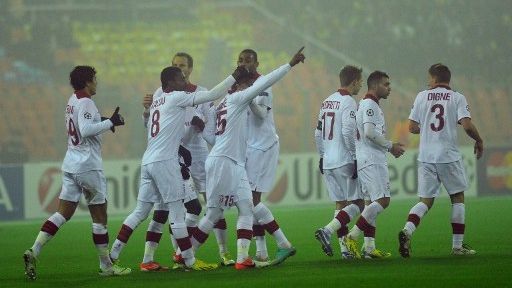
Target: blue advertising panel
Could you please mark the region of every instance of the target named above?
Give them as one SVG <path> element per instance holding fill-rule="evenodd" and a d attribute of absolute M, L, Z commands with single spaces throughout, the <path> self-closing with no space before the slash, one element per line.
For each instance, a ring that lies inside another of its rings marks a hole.
<path fill-rule="evenodd" d="M 0 221 L 24 219 L 24 198 L 23 175 L 23 165 L 5 165 L 0 167 Z"/>

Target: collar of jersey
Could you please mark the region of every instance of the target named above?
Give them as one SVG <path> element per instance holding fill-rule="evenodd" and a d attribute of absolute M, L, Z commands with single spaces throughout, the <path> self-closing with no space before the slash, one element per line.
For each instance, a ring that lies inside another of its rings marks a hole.
<path fill-rule="evenodd" d="M 374 95 L 370 93 L 367 93 L 364 97 L 363 99 L 370 99 L 374 101 L 378 104 L 379 104 L 379 99 Z"/>
<path fill-rule="evenodd" d="M 78 99 L 85 98 L 91 98 L 91 94 L 90 96 L 86 91 L 82 89 L 83 90 L 78 90 L 74 91 L 74 93 Z"/>
<path fill-rule="evenodd" d="M 338 89 L 338 91 L 342 96 L 344 95 L 351 96 L 351 94 L 348 90 L 344 89 Z"/>
<path fill-rule="evenodd" d="M 452 90 L 450 86 L 442 84 L 440 84 L 435 86 L 431 89 L 440 88 L 444 88 L 448 90 Z"/>

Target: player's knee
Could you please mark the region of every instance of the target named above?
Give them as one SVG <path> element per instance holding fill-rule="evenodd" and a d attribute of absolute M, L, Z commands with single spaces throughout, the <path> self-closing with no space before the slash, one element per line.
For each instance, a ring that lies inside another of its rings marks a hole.
<path fill-rule="evenodd" d="M 199 200 L 198 199 L 194 199 L 194 200 L 189 201 L 184 204 L 187 212 L 188 213 L 196 215 L 200 215 L 201 211 L 202 211 L 202 207 Z"/>

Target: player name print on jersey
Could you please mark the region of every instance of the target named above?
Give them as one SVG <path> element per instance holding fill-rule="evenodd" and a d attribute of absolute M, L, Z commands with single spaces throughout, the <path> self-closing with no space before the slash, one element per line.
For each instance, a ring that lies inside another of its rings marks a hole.
<path fill-rule="evenodd" d="M 427 97 L 429 101 L 435 100 L 433 101 L 446 100 L 450 100 L 451 94 L 449 93 L 437 93 L 431 92 L 430 94 L 429 92 Z"/>

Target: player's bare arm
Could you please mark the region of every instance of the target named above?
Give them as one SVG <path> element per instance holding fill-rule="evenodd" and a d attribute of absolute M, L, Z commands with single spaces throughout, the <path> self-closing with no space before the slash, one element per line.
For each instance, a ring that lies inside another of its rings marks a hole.
<path fill-rule="evenodd" d="M 409 132 L 413 134 L 419 134 L 420 132 L 420 127 L 418 122 L 411 120 L 409 120 Z"/>
<path fill-rule="evenodd" d="M 472 122 L 470 118 L 461 118 L 460 122 L 468 136 L 475 140 L 474 149 L 474 153 L 479 160 L 481 156 L 482 156 L 484 147 L 483 146 L 483 141 L 479 134 L 478 130 L 477 129 Z"/>

